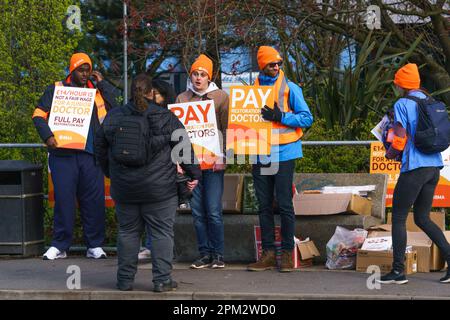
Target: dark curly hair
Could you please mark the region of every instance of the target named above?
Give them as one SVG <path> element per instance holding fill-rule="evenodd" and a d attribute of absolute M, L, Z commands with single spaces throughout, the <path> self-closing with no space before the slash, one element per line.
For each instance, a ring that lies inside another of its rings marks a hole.
<path fill-rule="evenodd" d="M 175 103 L 176 96 L 174 88 L 170 84 L 165 81 L 158 79 L 153 79 L 152 84 L 153 88 L 157 90 L 161 95 L 164 99 L 164 101 L 161 106 L 163 107 L 167 107 L 167 105 Z"/>

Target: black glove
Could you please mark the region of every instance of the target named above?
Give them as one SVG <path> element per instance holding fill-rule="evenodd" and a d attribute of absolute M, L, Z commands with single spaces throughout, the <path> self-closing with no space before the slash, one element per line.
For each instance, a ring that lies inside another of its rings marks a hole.
<path fill-rule="evenodd" d="M 282 118 L 282 113 L 278 107 L 276 102 L 274 103 L 274 107 L 273 109 L 269 108 L 266 104 L 261 110 L 261 114 L 264 120 L 268 121 L 272 121 L 281 122 Z"/>

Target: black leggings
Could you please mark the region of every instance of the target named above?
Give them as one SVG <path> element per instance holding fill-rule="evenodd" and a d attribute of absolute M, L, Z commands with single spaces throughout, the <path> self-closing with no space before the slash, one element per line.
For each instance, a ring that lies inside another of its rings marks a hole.
<path fill-rule="evenodd" d="M 404 272 L 404 258 L 407 241 L 406 222 L 408 213 L 412 205 L 414 205 L 413 211 L 415 224 L 423 230 L 434 243 L 438 246 L 447 262 L 450 262 L 450 246 L 445 237 L 442 230 L 430 219 L 430 213 L 435 189 L 439 179 L 440 171 L 439 167 L 423 167 L 405 173 L 401 173 L 395 188 L 393 198 L 392 232 L 393 242 L 393 253 L 394 257 L 393 270 Z"/>

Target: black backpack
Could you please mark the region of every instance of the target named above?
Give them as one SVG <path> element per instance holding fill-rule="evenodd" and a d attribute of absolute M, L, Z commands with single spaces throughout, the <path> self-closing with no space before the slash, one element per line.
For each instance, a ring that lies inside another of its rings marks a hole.
<path fill-rule="evenodd" d="M 441 152 L 448 148 L 450 143 L 450 123 L 446 105 L 442 102 L 434 99 L 430 96 L 424 99 L 411 96 L 405 98 L 415 101 L 417 105 L 417 123 L 414 141 L 416 147 L 421 153 L 430 154 Z"/>
<path fill-rule="evenodd" d="M 130 109 L 124 106 L 122 106 L 123 115 L 119 121 L 112 140 L 111 151 L 112 158 L 118 163 L 126 166 L 139 167 L 148 163 L 149 155 L 149 127 L 147 115 L 147 112 L 142 113 L 134 112 Z"/>

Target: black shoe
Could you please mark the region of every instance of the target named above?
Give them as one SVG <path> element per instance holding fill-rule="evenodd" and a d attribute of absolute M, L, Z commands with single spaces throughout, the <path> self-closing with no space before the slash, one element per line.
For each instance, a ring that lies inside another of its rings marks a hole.
<path fill-rule="evenodd" d="M 219 268 L 224 268 L 225 266 L 225 264 L 223 260 L 223 256 L 220 255 L 216 255 L 212 262 L 211 261 L 210 268 L 214 269 Z"/>
<path fill-rule="evenodd" d="M 116 287 L 121 291 L 132 291 L 133 289 L 133 287 L 131 283 L 117 282 Z"/>
<path fill-rule="evenodd" d="M 204 255 L 192 263 L 190 267 L 195 269 L 199 269 L 208 267 L 210 266 L 212 261 L 212 257 L 209 255 Z"/>
<path fill-rule="evenodd" d="M 379 283 L 386 284 L 394 284 L 392 283 L 399 284 L 406 284 L 408 281 L 405 276 L 404 273 L 393 270 L 391 272 L 383 276 L 381 276 L 379 280 L 375 280 Z"/>
<path fill-rule="evenodd" d="M 439 280 L 442 283 L 450 283 L 450 266 L 447 270 L 447 272 L 445 276 Z"/>
<path fill-rule="evenodd" d="M 153 291 L 156 292 L 160 292 L 175 291 L 178 286 L 177 282 L 173 280 L 169 279 L 167 280 L 162 282 L 158 282 L 154 283 L 154 286 Z"/>

